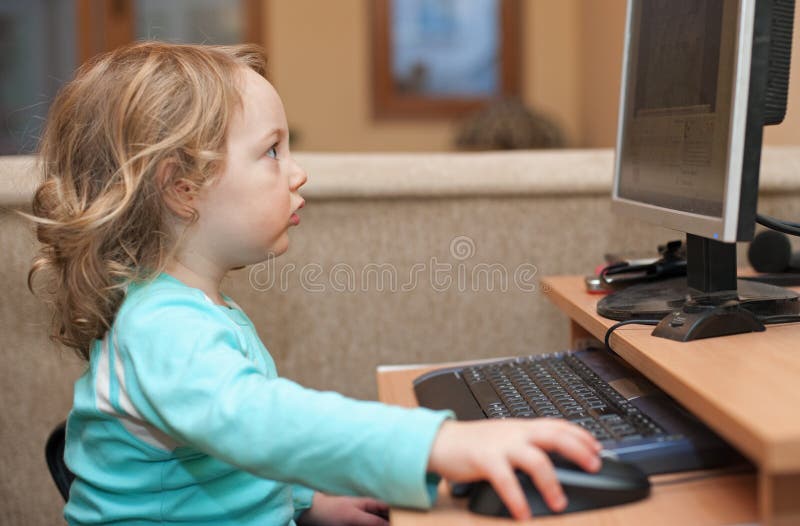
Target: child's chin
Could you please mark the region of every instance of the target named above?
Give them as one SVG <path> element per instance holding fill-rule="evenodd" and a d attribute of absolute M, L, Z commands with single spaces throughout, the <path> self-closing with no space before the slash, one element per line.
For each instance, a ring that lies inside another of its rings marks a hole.
<path fill-rule="evenodd" d="M 275 246 L 271 247 L 265 255 L 266 260 L 272 259 L 281 255 L 288 251 L 289 245 L 288 238 L 284 241 L 279 243 Z"/>
<path fill-rule="evenodd" d="M 271 249 L 258 255 L 254 254 L 252 258 L 246 262 L 240 262 L 237 266 L 230 268 L 231 271 L 240 270 L 252 265 L 265 262 L 275 258 L 287 252 L 288 246 L 279 248 L 279 250 Z"/>
<path fill-rule="evenodd" d="M 268 252 L 263 254 L 259 261 L 256 261 L 250 264 L 262 263 L 261 262 L 269 261 L 280 256 L 286 252 L 286 249 L 278 251 L 272 250 Z"/>

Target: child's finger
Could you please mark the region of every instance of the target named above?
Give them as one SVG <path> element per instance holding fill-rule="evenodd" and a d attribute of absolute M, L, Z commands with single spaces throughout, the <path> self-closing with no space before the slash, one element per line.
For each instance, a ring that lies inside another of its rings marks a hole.
<path fill-rule="evenodd" d="M 562 420 L 569 432 L 575 435 L 580 437 L 589 444 L 593 446 L 600 446 L 599 442 L 589 431 L 582 427 L 578 425 L 566 420 Z"/>
<path fill-rule="evenodd" d="M 552 463 L 545 453 L 539 449 L 527 449 L 524 454 L 515 459 L 516 465 L 528 474 L 531 478 L 534 484 L 541 494 L 545 502 L 550 509 L 556 512 L 562 511 L 567 506 L 567 500 L 562 487 L 558 480 Z"/>
<path fill-rule="evenodd" d="M 529 518 L 531 514 L 528 503 L 517 478 L 511 466 L 503 462 L 498 462 L 492 466 L 491 470 L 488 474 L 488 480 L 491 484 L 502 501 L 508 509 L 512 517 L 518 520 L 523 520 Z"/>
<path fill-rule="evenodd" d="M 572 435 L 565 434 L 554 445 L 551 451 L 557 453 L 576 464 L 586 471 L 591 472 L 597 471 L 601 465 L 601 461 L 598 455 L 598 451 L 582 442 Z"/>
<path fill-rule="evenodd" d="M 559 419 L 553 419 L 553 425 L 557 427 L 554 434 L 549 435 L 550 439 L 554 440 L 558 440 L 563 433 L 568 433 L 584 443 L 588 447 L 596 451 L 602 450 L 602 446 L 592 434 L 582 427 L 565 420 Z"/>
<path fill-rule="evenodd" d="M 568 424 L 568 427 L 562 435 L 562 437 L 567 436 L 573 439 L 589 452 L 591 457 L 596 457 L 602 449 L 602 445 L 588 432 L 576 425 Z"/>
<path fill-rule="evenodd" d="M 582 427 L 573 423 L 567 422 L 570 432 L 576 436 L 585 443 L 596 452 L 599 452 L 602 448 L 602 444 L 588 431 Z"/>
<path fill-rule="evenodd" d="M 600 465 L 598 454 L 599 450 L 595 447 L 593 442 L 589 441 L 580 433 L 576 433 L 571 424 L 565 425 L 555 425 L 536 433 L 532 439 L 531 444 L 545 450 L 558 453 L 572 461 L 588 471 L 596 471 Z"/>
<path fill-rule="evenodd" d="M 389 505 L 383 502 L 374 499 L 368 498 L 364 498 L 359 505 L 364 511 L 377 515 L 384 518 L 388 518 L 389 512 Z"/>

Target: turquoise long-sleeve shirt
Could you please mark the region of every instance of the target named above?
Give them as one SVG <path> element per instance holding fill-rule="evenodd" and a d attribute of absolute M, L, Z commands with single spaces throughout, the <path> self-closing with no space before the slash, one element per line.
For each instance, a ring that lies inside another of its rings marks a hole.
<path fill-rule="evenodd" d="M 200 290 L 189 287 L 164 273 L 150 283 L 130 285 L 113 325 L 102 340 L 93 342 L 88 370 L 75 384 L 74 406 L 68 418 L 65 457 L 68 466 L 76 476 L 64 514 L 70 524 L 201 524 L 274 525 L 294 524 L 294 518 L 311 504 L 313 489 L 333 494 L 371 496 L 397 506 L 428 508 L 434 502 L 436 477 L 426 472 L 429 453 L 439 426 L 452 414 L 421 409 L 408 409 L 349 399 L 335 393 L 313 391 L 278 376 L 275 364 L 246 315 L 232 301 L 228 307 L 216 305 Z"/>

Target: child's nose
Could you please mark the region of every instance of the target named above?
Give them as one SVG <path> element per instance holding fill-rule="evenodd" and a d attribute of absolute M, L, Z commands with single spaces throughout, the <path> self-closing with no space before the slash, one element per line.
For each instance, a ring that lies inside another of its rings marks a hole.
<path fill-rule="evenodd" d="M 296 190 L 303 186 L 307 181 L 308 177 L 306 172 L 300 166 L 295 164 L 295 170 L 292 176 L 291 186 L 292 190 Z"/>

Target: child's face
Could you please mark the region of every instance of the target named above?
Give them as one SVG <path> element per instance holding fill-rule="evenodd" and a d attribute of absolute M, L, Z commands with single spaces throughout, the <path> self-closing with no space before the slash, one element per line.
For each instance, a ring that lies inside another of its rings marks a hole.
<path fill-rule="evenodd" d="M 242 106 L 233 117 L 228 130 L 226 160 L 224 168 L 217 181 L 197 200 L 196 207 L 200 217 L 194 226 L 197 242 L 192 249 L 202 251 L 204 255 L 227 270 L 258 262 L 285 252 L 288 247 L 288 228 L 299 223 L 299 217 L 294 213 L 305 204 L 297 190 L 307 181 L 307 174 L 292 160 L 288 145 L 288 127 L 284 109 L 278 94 L 269 82 L 249 69 L 242 68 Z"/>

